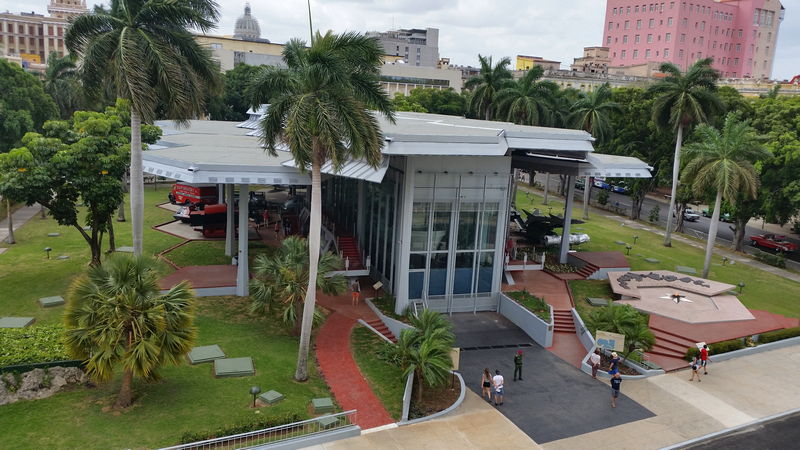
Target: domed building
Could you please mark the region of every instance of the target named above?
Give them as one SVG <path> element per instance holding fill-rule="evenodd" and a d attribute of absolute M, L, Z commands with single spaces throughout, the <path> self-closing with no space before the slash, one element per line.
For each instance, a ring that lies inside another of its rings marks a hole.
<path fill-rule="evenodd" d="M 252 41 L 269 42 L 267 39 L 261 39 L 260 27 L 257 20 L 251 14 L 251 8 L 249 3 L 246 3 L 244 10 L 244 15 L 239 17 L 236 22 L 234 32 L 234 38 L 244 40 Z"/>

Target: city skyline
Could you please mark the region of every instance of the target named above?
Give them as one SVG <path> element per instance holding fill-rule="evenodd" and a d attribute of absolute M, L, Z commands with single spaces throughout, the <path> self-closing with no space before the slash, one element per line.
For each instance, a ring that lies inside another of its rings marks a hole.
<path fill-rule="evenodd" d="M 314 29 L 341 31 L 385 31 L 390 29 L 435 27 L 440 29 L 440 56 L 449 58 L 452 64 L 476 66 L 478 53 L 496 57 L 509 56 L 513 60 L 517 54 L 530 54 L 561 62 L 563 68 L 568 67 L 573 58 L 581 56 L 583 47 L 602 45 L 606 2 L 598 0 L 575 0 L 565 9 L 562 2 L 551 0 L 539 0 L 534 6 L 519 1 L 499 0 L 494 8 L 481 7 L 486 4 L 475 0 L 459 0 L 453 8 L 453 1 L 441 0 L 378 0 L 334 0 L 323 3 L 312 1 Z M 292 38 L 308 39 L 308 18 L 305 0 L 290 2 L 275 1 L 252 3 L 254 17 L 259 20 L 262 36 L 273 42 L 283 43 Z M 798 3 L 785 1 L 786 15 L 779 34 L 772 77 L 776 79 L 789 79 L 800 73 L 800 66 L 792 61 L 800 61 L 800 17 L 793 8 Z M 224 0 L 220 2 L 221 15 L 219 26 L 210 34 L 233 35 L 234 22 L 242 13 L 245 1 Z M 15 2 L 0 0 L 0 11 L 46 13 L 47 0 Z M 508 11 L 517 11 L 509 21 Z"/>

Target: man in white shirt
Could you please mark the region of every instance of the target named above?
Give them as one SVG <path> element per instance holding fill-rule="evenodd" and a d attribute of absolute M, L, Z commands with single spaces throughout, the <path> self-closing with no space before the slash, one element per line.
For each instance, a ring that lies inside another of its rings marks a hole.
<path fill-rule="evenodd" d="M 493 384 L 495 393 L 495 406 L 503 405 L 504 387 L 504 377 L 501 375 L 499 370 L 495 370 L 496 375 L 492 379 Z"/>
<path fill-rule="evenodd" d="M 600 350 L 596 349 L 590 356 L 589 362 L 592 368 L 592 377 L 596 379 L 596 375 L 598 370 L 600 366 L 601 361 Z"/>

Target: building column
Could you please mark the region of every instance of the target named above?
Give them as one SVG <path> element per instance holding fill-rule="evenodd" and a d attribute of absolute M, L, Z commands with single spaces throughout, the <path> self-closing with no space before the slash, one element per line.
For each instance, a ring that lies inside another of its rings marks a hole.
<path fill-rule="evenodd" d="M 362 180 L 357 180 L 357 201 L 356 222 L 355 233 L 356 239 L 362 253 L 362 258 L 365 258 L 364 249 L 365 242 L 363 242 L 364 237 L 365 217 L 365 186 L 366 181 Z"/>
<path fill-rule="evenodd" d="M 571 175 L 567 175 L 566 181 L 568 185 L 567 192 L 567 198 L 565 204 L 564 221 L 560 251 L 560 258 L 559 262 L 564 265 L 567 261 L 567 257 L 569 249 L 570 228 L 572 216 L 574 189 L 575 189 L 574 182 L 574 177 Z"/>
<path fill-rule="evenodd" d="M 234 226 L 234 211 L 235 207 L 234 202 L 234 191 L 235 185 L 231 184 L 226 184 L 225 186 L 226 220 L 225 253 L 228 256 L 233 256 L 234 252 L 235 227 Z"/>
<path fill-rule="evenodd" d="M 225 185 L 223 184 L 217 184 L 218 193 L 218 197 L 217 202 L 220 204 L 224 203 L 224 189 Z"/>
<path fill-rule="evenodd" d="M 402 202 L 398 202 L 397 206 L 400 210 L 397 215 L 398 220 L 395 226 L 401 227 L 397 234 L 398 238 L 398 251 L 395 257 L 396 265 L 399 269 L 394 280 L 396 292 L 396 302 L 395 313 L 402 314 L 409 305 L 409 272 L 406 268 L 410 266 L 410 253 L 411 225 L 413 212 L 415 175 L 414 170 L 414 165 L 411 157 L 406 157 L 402 189 Z"/>
<path fill-rule="evenodd" d="M 249 296 L 249 271 L 248 256 L 249 234 L 249 219 L 248 215 L 249 197 L 249 184 L 241 184 L 239 188 L 239 231 L 237 261 L 237 273 L 236 296 Z"/>
<path fill-rule="evenodd" d="M 584 180 L 585 180 L 584 187 L 583 210 L 583 214 L 582 218 L 585 220 L 589 220 L 589 210 L 590 194 L 592 185 L 590 183 L 590 177 L 585 175 Z"/>

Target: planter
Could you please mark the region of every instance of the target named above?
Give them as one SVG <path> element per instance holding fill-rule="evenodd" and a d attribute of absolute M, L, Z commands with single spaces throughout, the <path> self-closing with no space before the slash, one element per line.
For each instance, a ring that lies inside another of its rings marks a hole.
<path fill-rule="evenodd" d="M 538 344 L 546 348 L 552 346 L 553 336 L 553 315 L 552 306 L 548 305 L 550 310 L 550 323 L 546 322 L 527 309 L 510 298 L 503 293 L 499 294 L 498 312 L 523 330 L 527 334 Z"/>
<path fill-rule="evenodd" d="M 402 426 L 427 421 L 447 414 L 455 409 L 462 404 L 465 397 L 466 389 L 463 378 L 460 373 L 453 371 L 451 372 L 458 380 L 460 389 L 459 396 L 453 404 L 443 410 L 427 416 L 420 418 L 408 420 L 410 409 L 411 398 L 413 387 L 413 373 L 409 374 L 407 378 L 405 391 L 403 398 L 403 415 L 401 421 L 397 424 Z"/>

